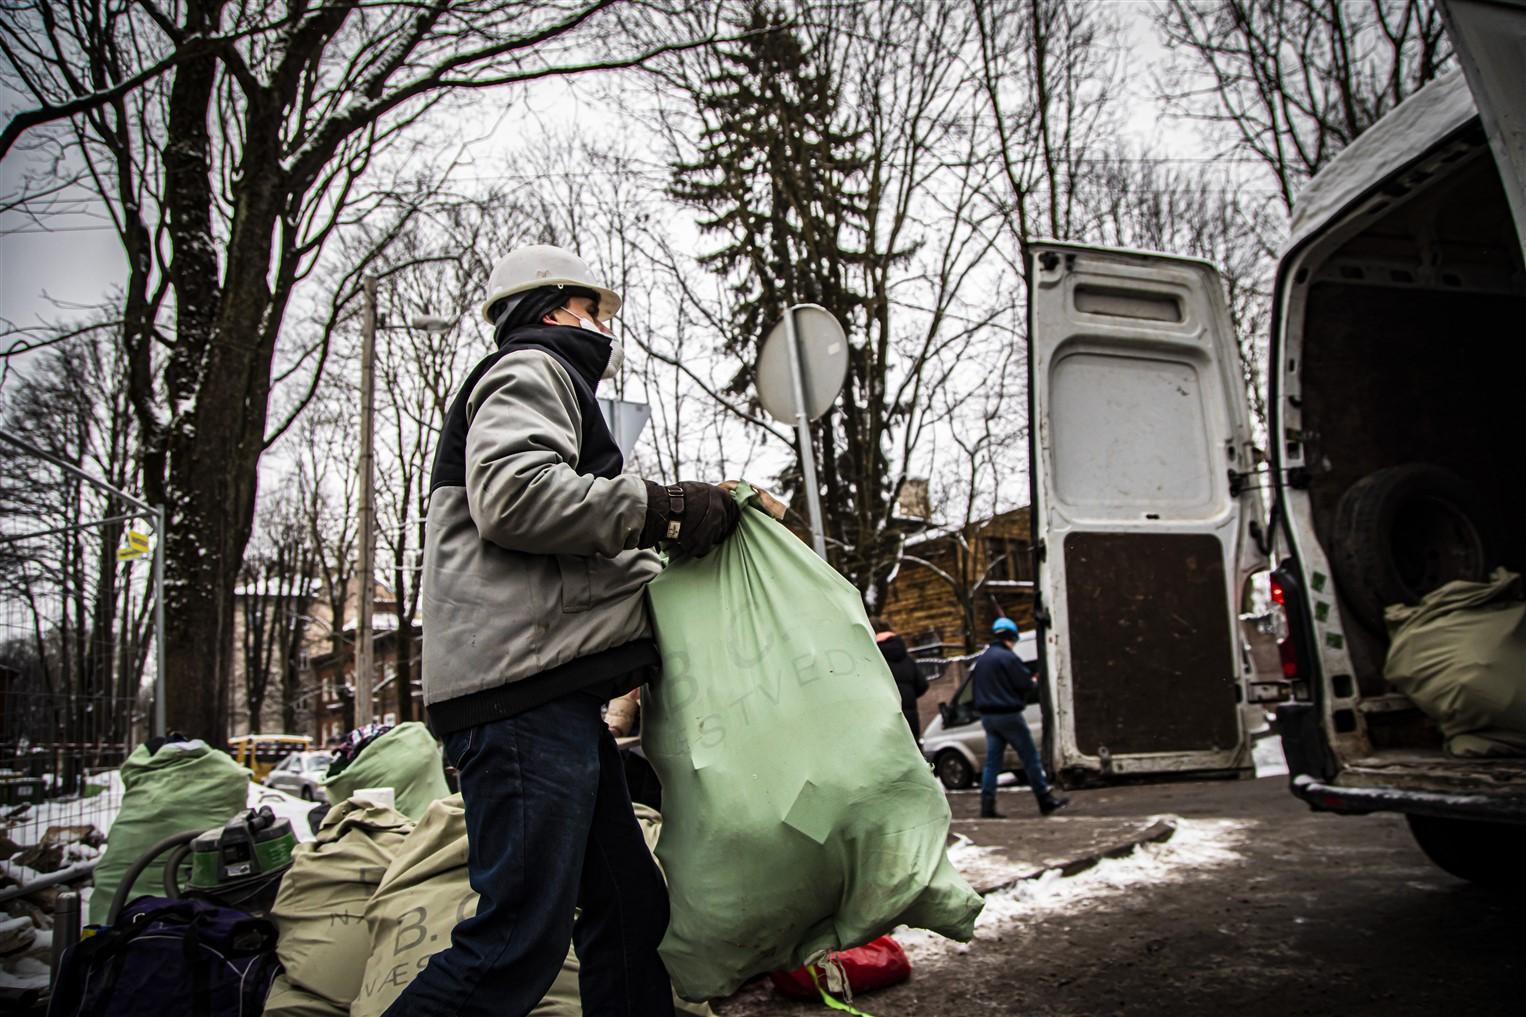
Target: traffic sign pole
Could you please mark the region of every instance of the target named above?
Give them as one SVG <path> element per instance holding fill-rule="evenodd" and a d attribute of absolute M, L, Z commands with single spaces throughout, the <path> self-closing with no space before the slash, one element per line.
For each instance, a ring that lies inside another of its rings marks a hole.
<path fill-rule="evenodd" d="M 814 550 L 821 558 L 827 559 L 819 491 L 815 466 L 813 445 L 805 393 L 806 387 L 793 306 L 785 309 L 785 321 L 790 370 L 795 407 L 795 421 Z"/>

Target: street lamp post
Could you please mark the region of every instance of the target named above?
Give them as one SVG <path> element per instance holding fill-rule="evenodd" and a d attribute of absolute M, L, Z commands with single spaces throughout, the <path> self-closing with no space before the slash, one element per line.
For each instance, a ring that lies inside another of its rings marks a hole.
<path fill-rule="evenodd" d="M 357 577 L 360 584 L 355 659 L 355 704 L 356 726 L 360 728 L 373 721 L 374 644 L 373 621 L 375 524 L 374 513 L 374 370 L 377 323 L 377 277 L 367 274 L 363 286 L 364 297 L 360 389 L 360 436 L 358 516 L 358 550 Z M 432 333 L 443 333 L 454 325 L 453 319 L 420 314 L 411 321 L 412 326 Z M 405 687 L 400 694 L 411 694 Z"/>
<path fill-rule="evenodd" d="M 374 649 L 373 634 L 374 558 L 373 458 L 374 374 L 377 280 L 374 275 L 367 275 L 363 284 L 364 299 L 360 388 L 360 441 L 358 513 L 359 526 L 357 576 L 360 585 L 355 660 L 355 711 L 357 728 L 372 723 L 372 680 L 374 676 Z"/>

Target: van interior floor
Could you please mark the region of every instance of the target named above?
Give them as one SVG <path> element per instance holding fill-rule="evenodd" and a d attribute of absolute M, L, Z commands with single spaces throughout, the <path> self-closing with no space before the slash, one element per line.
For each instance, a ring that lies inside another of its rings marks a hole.
<path fill-rule="evenodd" d="M 1365 757 L 1348 761 L 1334 783 L 1349 786 L 1403 786 L 1411 781 L 1418 788 L 1433 789 L 1439 786 L 1454 786 L 1469 793 L 1487 793 L 1490 786 L 1498 786 L 1502 793 L 1520 794 L 1526 783 L 1526 757 L 1468 758 L 1453 756 L 1439 749 L 1399 749 L 1377 752 Z"/>

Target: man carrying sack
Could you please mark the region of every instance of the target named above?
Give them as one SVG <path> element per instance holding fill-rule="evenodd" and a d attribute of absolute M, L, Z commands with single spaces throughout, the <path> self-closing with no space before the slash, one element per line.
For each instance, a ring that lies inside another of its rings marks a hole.
<path fill-rule="evenodd" d="M 621 297 L 596 281 L 586 263 L 569 251 L 541 244 L 514 251 L 496 263 L 481 310 L 495 329 L 497 349 L 474 368 L 450 408 L 433 469 L 423 572 L 423 687 L 429 718 L 460 778 L 468 835 L 470 884 L 481 895 L 477 912 L 454 927 L 449 948 L 437 954 L 386 1012 L 392 1016 L 529 1014 L 552 984 L 572 939 L 581 964 L 580 989 L 586 1012 L 615 1015 L 671 1015 L 670 981 L 656 951 L 669 919 L 666 889 L 634 816 L 615 743 L 600 714 L 603 703 L 648 680 L 659 662 L 643 593 L 661 566 L 652 548 L 662 540 L 697 558 L 731 535 L 740 513 L 730 494 L 698 482 L 665 486 L 622 474 L 623 459 L 597 407 L 596 384 L 617 374 L 624 353 L 606 323 L 621 305 Z"/>

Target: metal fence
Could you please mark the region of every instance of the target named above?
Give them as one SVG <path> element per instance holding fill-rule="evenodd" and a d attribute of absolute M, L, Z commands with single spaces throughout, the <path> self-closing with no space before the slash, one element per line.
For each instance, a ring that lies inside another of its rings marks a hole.
<path fill-rule="evenodd" d="M 104 833 L 120 799 L 121 785 L 116 772 L 130 750 L 131 738 L 119 737 L 111 727 L 79 724 L 79 705 L 51 695 L 8 691 L 0 693 L 0 716 L 5 736 L 0 739 L 0 830 L 13 844 L 23 847 L 39 844 L 49 826 L 93 826 Z M 123 717 L 127 730 L 141 729 L 141 706 L 134 700 L 96 699 L 89 706 Z"/>
<path fill-rule="evenodd" d="M 980 656 L 980 652 L 969 654 L 949 654 L 949 650 L 959 650 L 963 648 L 961 644 L 943 643 L 934 643 L 909 648 L 909 653 L 916 662 L 924 677 L 931 681 L 939 679 L 952 671 L 961 677 L 967 671 L 970 664 Z"/>
<path fill-rule="evenodd" d="M 132 746 L 163 726 L 153 723 L 162 698 L 152 695 L 161 667 L 162 597 L 162 511 L 94 475 L 83 463 L 8 434 L 0 434 L 0 651 L 0 831 L 18 846 L 36 845 L 50 826 L 108 825 L 120 787 L 112 775 Z"/>

